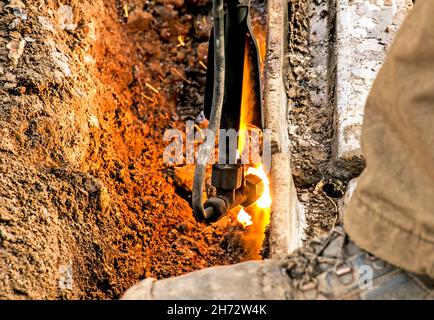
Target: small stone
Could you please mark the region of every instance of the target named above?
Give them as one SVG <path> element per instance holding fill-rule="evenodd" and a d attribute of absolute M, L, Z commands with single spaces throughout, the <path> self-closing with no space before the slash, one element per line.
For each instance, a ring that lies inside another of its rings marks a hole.
<path fill-rule="evenodd" d="M 205 63 L 208 61 L 208 42 L 203 42 L 199 44 L 197 48 L 197 53 L 199 60 Z"/>
<path fill-rule="evenodd" d="M 165 40 L 166 41 L 170 41 L 170 40 L 172 37 L 172 33 L 171 33 L 169 28 L 164 28 L 160 29 L 160 35 L 161 39 Z"/>
<path fill-rule="evenodd" d="M 135 65 L 133 65 L 132 68 L 132 75 L 134 80 L 138 80 L 140 77 L 140 70 L 139 66 Z"/>
<path fill-rule="evenodd" d="M 89 40 L 93 42 L 97 40 L 95 26 L 95 25 L 92 21 L 84 25 L 83 30 L 84 34 L 86 35 Z"/>
<path fill-rule="evenodd" d="M 209 16 L 202 15 L 198 15 L 194 20 L 194 24 L 195 36 L 199 37 L 199 38 L 204 40 L 209 38 L 210 33 L 211 29 L 211 21 Z"/>
<path fill-rule="evenodd" d="M 303 202 L 307 202 L 309 199 L 309 195 L 306 193 L 304 193 L 300 195 L 300 200 Z"/>
<path fill-rule="evenodd" d="M 385 32 L 387 33 L 391 33 L 395 32 L 396 28 L 392 25 L 390 25 L 386 27 Z"/>
<path fill-rule="evenodd" d="M 137 10 L 135 10 L 130 13 L 128 17 L 127 25 L 129 30 L 132 31 L 143 31 L 148 30 L 154 18 L 152 14 L 151 13 Z"/>
<path fill-rule="evenodd" d="M 25 39 L 24 40 L 29 43 L 32 43 L 36 41 L 37 40 L 28 36 L 27 36 L 23 38 Z"/>
<path fill-rule="evenodd" d="M 59 15 L 58 22 L 61 29 L 69 31 L 73 31 L 77 28 L 77 24 L 75 23 L 74 22 L 74 18 L 73 9 L 71 6 L 67 5 L 61 5 L 58 10 L 57 13 Z"/>
<path fill-rule="evenodd" d="M 14 8 L 13 10 L 13 14 L 19 18 L 23 21 L 26 21 L 28 17 L 26 12 L 23 10 L 19 8 Z"/>
<path fill-rule="evenodd" d="M 295 74 L 296 74 L 298 78 L 304 77 L 306 74 L 306 72 L 304 68 L 300 66 L 293 68 L 294 75 Z"/>
<path fill-rule="evenodd" d="M 9 213 L 5 211 L 5 212 L 0 213 L 0 222 L 4 222 L 9 223 L 18 221 L 17 220 L 17 219 L 14 215 Z"/>
<path fill-rule="evenodd" d="M 21 34 L 17 31 L 11 31 L 9 34 L 11 38 L 16 39 L 20 39 L 22 38 Z"/>
<path fill-rule="evenodd" d="M 13 0 L 5 7 L 12 9 L 14 15 L 21 19 L 23 21 L 27 20 L 27 14 L 24 9 L 26 8 L 25 4 L 18 0 Z"/>
<path fill-rule="evenodd" d="M 42 27 L 42 28 L 46 30 L 54 33 L 55 31 L 55 30 L 52 24 L 49 19 L 43 16 L 38 16 L 38 20 Z"/>
<path fill-rule="evenodd" d="M 99 207 L 102 212 L 105 212 L 109 210 L 110 204 L 110 197 L 107 189 L 105 186 L 101 186 L 100 190 L 99 191 Z"/>
<path fill-rule="evenodd" d="M 176 61 L 180 63 L 184 61 L 186 56 L 185 52 L 182 51 L 178 51 L 176 55 Z"/>
<path fill-rule="evenodd" d="M 16 18 L 9 24 L 8 29 L 11 30 L 16 30 L 21 21 L 19 20 L 21 19 Z"/>
<path fill-rule="evenodd" d="M 53 60 L 53 61 L 57 66 L 60 70 L 62 72 L 58 74 L 60 78 L 65 77 L 69 77 L 71 74 L 71 70 L 69 64 L 69 60 L 67 56 L 60 52 L 56 50 L 51 51 L 51 56 Z"/>
<path fill-rule="evenodd" d="M 24 3 L 19 0 L 10 0 L 8 6 L 7 4 L 6 8 L 19 9 L 25 9 L 26 7 Z"/>
<path fill-rule="evenodd" d="M 202 111 L 196 116 L 195 121 L 196 124 L 202 123 L 205 119 L 206 121 L 206 118 L 204 114 L 204 111 Z"/>
<path fill-rule="evenodd" d="M 66 264 L 64 265 L 60 265 L 59 268 L 59 279 L 58 284 L 60 289 L 63 290 L 72 290 L 73 288 L 73 269 L 72 264 Z"/>
<path fill-rule="evenodd" d="M 89 193 L 93 193 L 97 191 L 98 190 L 97 186 L 93 183 L 92 179 L 86 179 L 84 183 L 84 187 Z"/>
<path fill-rule="evenodd" d="M 8 82 L 4 84 L 3 88 L 7 90 L 13 89 L 17 87 L 17 83 L 12 83 Z"/>
<path fill-rule="evenodd" d="M 83 59 L 83 61 L 87 64 L 91 64 L 92 66 L 95 62 L 95 61 L 92 55 L 88 54 L 84 54 Z"/>
<path fill-rule="evenodd" d="M 5 75 L 5 77 L 6 81 L 11 82 L 16 82 L 16 76 L 13 74 L 9 72 L 8 71 Z"/>
<path fill-rule="evenodd" d="M 88 121 L 89 127 L 93 128 L 97 128 L 99 127 L 99 123 L 98 118 L 94 115 L 93 114 L 88 116 Z"/>
<path fill-rule="evenodd" d="M 11 40 L 6 46 L 7 49 L 9 49 L 8 58 L 12 61 L 14 65 L 17 65 L 19 60 L 22 55 L 23 54 L 26 41 L 24 40 L 19 41 L 17 40 Z"/>

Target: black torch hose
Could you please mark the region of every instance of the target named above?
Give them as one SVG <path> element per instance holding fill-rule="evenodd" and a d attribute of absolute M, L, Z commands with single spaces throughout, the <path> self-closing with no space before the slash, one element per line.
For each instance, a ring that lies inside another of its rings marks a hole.
<path fill-rule="evenodd" d="M 214 49 L 214 64 L 215 68 L 214 72 L 213 91 L 212 105 L 208 129 L 213 133 L 215 138 L 220 125 L 224 97 L 225 75 L 224 18 L 224 0 L 213 0 L 213 15 Z M 204 209 L 203 202 L 203 193 L 207 163 L 210 155 L 214 151 L 215 145 L 215 139 L 207 138 L 200 147 L 198 151 L 198 155 L 195 169 L 192 196 L 192 203 L 194 214 L 199 221 L 206 220 L 211 213 Z"/>

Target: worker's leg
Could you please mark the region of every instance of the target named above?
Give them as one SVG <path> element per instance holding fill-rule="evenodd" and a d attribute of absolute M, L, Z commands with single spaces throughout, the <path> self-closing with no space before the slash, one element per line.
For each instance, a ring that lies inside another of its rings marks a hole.
<path fill-rule="evenodd" d="M 375 82 L 367 102 L 362 135 L 363 150 L 367 161 L 367 166 L 361 176 L 356 190 L 344 216 L 344 226 L 350 236 L 359 246 L 385 260 L 402 268 L 434 277 L 434 17 L 434 0 L 417 1 L 412 12 L 398 33 L 387 58 Z"/>

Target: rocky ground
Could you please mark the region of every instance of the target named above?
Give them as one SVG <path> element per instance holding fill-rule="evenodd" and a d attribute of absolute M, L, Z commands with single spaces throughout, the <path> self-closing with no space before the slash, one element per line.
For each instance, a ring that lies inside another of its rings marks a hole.
<path fill-rule="evenodd" d="M 210 228 L 196 222 L 187 201 L 176 192 L 174 170 L 164 166 L 162 155 L 164 147 L 162 136 L 166 128 L 182 126 L 178 120 L 196 116 L 202 105 L 209 26 L 210 0 L 146 0 L 112 1 L 0 0 L 0 213 L 0 298 L 71 299 L 102 298 L 117 298 L 127 288 L 143 277 L 163 278 L 214 265 L 236 263 L 244 259 L 240 225 L 227 219 Z"/>

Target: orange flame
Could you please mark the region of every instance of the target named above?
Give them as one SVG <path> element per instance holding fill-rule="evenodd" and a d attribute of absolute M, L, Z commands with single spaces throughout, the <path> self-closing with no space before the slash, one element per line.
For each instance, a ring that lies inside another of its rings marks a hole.
<path fill-rule="evenodd" d="M 261 163 L 249 167 L 245 174 L 253 174 L 261 178 L 264 184 L 264 191 L 261 197 L 251 206 L 245 210 L 242 208 L 238 213 L 237 220 L 245 227 L 250 226 L 245 233 L 243 238 L 248 258 L 253 259 L 260 259 L 260 254 L 265 237 L 265 231 L 270 219 L 271 203 L 270 186 L 268 178 Z M 251 73 L 248 55 L 248 46 L 246 42 L 243 71 L 243 76 L 240 125 L 240 131 L 238 145 L 238 155 L 245 156 L 249 156 L 246 143 L 249 136 L 248 129 L 252 122 L 252 117 L 253 113 L 251 109 L 255 103 L 255 99 L 260 98 L 255 96 L 252 84 Z M 254 28 L 255 37 L 259 40 L 258 44 L 261 61 L 261 71 L 263 66 L 263 60 L 265 53 L 265 45 L 263 28 Z"/>
<path fill-rule="evenodd" d="M 238 150 L 242 158 L 246 154 L 242 154 L 246 147 L 246 143 L 248 138 L 248 125 L 253 121 L 252 116 L 253 114 L 249 107 L 255 104 L 254 98 L 255 100 L 254 94 L 251 76 L 251 72 L 249 64 L 248 48 L 248 43 L 246 40 L 245 47 L 244 59 L 243 72 L 243 79 L 242 90 L 241 105 L 240 126 L 238 142 Z"/>
<path fill-rule="evenodd" d="M 261 164 L 257 167 L 249 167 L 247 171 L 247 174 L 252 174 L 258 176 L 263 181 L 264 185 L 264 191 L 262 195 L 256 202 L 256 204 L 259 208 L 264 209 L 271 207 L 272 201 L 270 191 L 270 184 L 267 176 L 265 172 L 262 164 Z"/>
<path fill-rule="evenodd" d="M 245 227 L 249 226 L 253 224 L 252 219 L 252 217 L 242 208 L 241 208 L 237 216 L 237 218 L 238 222 L 242 224 Z"/>

